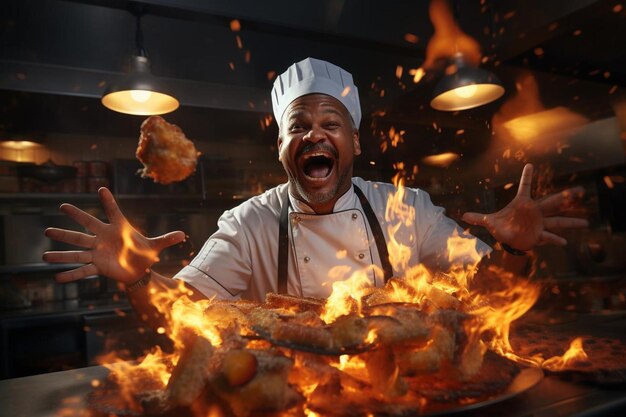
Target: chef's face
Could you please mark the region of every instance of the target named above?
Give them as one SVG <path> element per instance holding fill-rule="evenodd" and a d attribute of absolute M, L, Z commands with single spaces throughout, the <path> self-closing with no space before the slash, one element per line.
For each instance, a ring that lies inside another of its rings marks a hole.
<path fill-rule="evenodd" d="M 354 156 L 360 154 L 359 134 L 346 108 L 335 98 L 322 94 L 310 94 L 294 100 L 286 109 L 281 120 L 278 142 L 279 157 L 289 178 L 291 195 L 306 203 L 317 213 L 331 213 L 337 199 L 350 188 L 353 169 Z"/>

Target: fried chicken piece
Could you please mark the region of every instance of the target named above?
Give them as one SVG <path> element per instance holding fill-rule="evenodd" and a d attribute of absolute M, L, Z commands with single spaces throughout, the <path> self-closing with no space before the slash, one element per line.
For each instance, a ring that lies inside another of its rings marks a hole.
<path fill-rule="evenodd" d="M 296 312 L 313 311 L 319 314 L 322 310 L 326 300 L 309 297 L 299 297 L 288 295 L 273 293 L 268 293 L 265 300 L 266 304 L 270 308 L 282 308 Z"/>
<path fill-rule="evenodd" d="M 329 349 L 334 348 L 334 342 L 332 333 L 326 327 L 316 327 L 287 322 L 282 322 L 273 326 L 271 336 L 274 340 L 278 341 L 291 343 L 296 345 L 314 348 Z"/>
<path fill-rule="evenodd" d="M 200 336 L 196 336 L 184 349 L 168 383 L 167 390 L 169 393 L 169 400 L 173 405 L 190 406 L 200 394 L 206 385 L 210 371 L 207 365 L 215 350 L 209 341 Z"/>
<path fill-rule="evenodd" d="M 330 329 L 333 339 L 333 345 L 337 347 L 351 347 L 361 345 L 364 343 L 368 335 L 368 322 L 364 319 L 355 314 L 352 314 L 340 317 L 331 325 Z"/>
<path fill-rule="evenodd" d="M 455 334 L 449 329 L 442 326 L 437 326 L 432 330 L 431 338 L 425 347 L 416 350 L 410 349 L 398 349 L 397 353 L 398 363 L 402 374 L 407 375 L 411 375 L 437 372 L 444 362 L 448 362 L 452 360 L 456 349 L 456 343 Z"/>
<path fill-rule="evenodd" d="M 182 130 L 177 126 L 169 123 L 159 116 L 151 116 L 141 124 L 140 135 L 136 156 L 145 167 L 140 171 L 143 178 L 150 177 L 156 182 L 165 185 L 183 180 L 193 174 L 196 168 L 199 153 L 192 142 L 186 138 Z"/>

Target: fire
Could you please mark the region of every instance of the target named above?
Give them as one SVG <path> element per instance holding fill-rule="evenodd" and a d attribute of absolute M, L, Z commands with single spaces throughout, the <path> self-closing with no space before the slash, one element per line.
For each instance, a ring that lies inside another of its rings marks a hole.
<path fill-rule="evenodd" d="M 322 320 L 327 323 L 333 323 L 337 318 L 355 311 L 361 312 L 361 298 L 365 293 L 364 291 L 371 286 L 370 278 L 364 271 L 358 271 L 349 278 L 345 280 L 335 281 L 332 285 L 333 290 L 326 302 L 323 313 L 321 315 Z"/>
<path fill-rule="evenodd" d="M 138 363 L 128 362 L 118 357 L 115 352 L 101 356 L 98 361 L 110 371 L 113 378 L 118 384 L 120 388 L 120 395 L 130 403 L 133 403 L 134 388 L 143 381 L 148 380 L 155 385 L 155 388 L 164 388 L 167 384 L 171 375 L 168 365 L 168 361 L 172 362 L 177 359 L 165 353 L 157 346 L 152 352 L 148 354 Z"/>
<path fill-rule="evenodd" d="M 492 125 L 496 136 L 502 140 L 514 141 L 527 146 L 549 145 L 566 141 L 569 136 L 588 123 L 588 119 L 564 107 L 558 107 L 547 109 L 541 101 L 538 83 L 532 74 L 524 72 L 518 78 L 516 84 L 516 94 L 505 102 L 492 119 Z"/>
<path fill-rule="evenodd" d="M 354 329 L 337 327 L 346 318 L 360 324 L 358 346 L 378 345 L 376 349 L 360 354 L 344 354 L 335 359 L 330 357 L 312 359 L 313 354 L 286 350 L 294 371 L 287 382 L 307 399 L 295 413 L 292 409 L 281 415 L 305 415 L 312 417 L 324 414 L 314 407 L 315 398 L 333 399 L 326 391 L 334 389 L 358 404 L 370 404 L 401 399 L 426 407 L 428 402 L 422 394 L 411 390 L 401 364 L 415 366 L 414 372 L 438 372 L 440 368 L 445 371 L 453 358 L 460 357 L 456 373 L 470 377 L 479 371 L 487 349 L 516 361 L 539 366 L 542 359 L 521 357 L 516 354 L 509 341 L 511 324 L 525 314 L 534 304 L 539 296 L 540 289 L 538 285 L 493 266 L 480 271 L 484 286 L 476 279 L 480 262 L 486 254 L 479 251 L 476 238 L 462 231 L 453 234 L 447 241 L 448 265 L 444 272 L 433 273 L 423 264 L 415 262 L 415 236 L 406 233 L 415 222 L 416 208 L 407 202 L 407 191 L 404 186 L 404 164 L 397 163 L 398 174 L 392 179 L 397 189 L 388 196 L 385 218 L 388 250 L 394 272 L 402 275 L 393 278 L 381 288 L 372 288 L 371 274 L 382 275 L 381 271 L 369 269 L 354 271 L 340 265 L 331 270 L 328 283 L 332 283 L 332 292 L 321 308 L 308 311 L 307 320 L 323 324 L 314 330 L 330 331 L 341 328 L 340 338 Z M 208 351 L 217 349 L 237 349 L 249 357 L 254 355 L 245 349 L 265 350 L 271 345 L 267 341 L 239 339 L 243 344 L 236 348 L 227 343 L 232 330 L 239 331 L 238 323 L 231 319 L 225 319 L 221 313 L 211 314 L 211 308 L 225 305 L 213 300 L 191 301 L 192 294 L 180 281 L 176 287 L 150 291 L 152 303 L 164 317 L 162 330 L 174 343 L 173 353 L 163 352 L 157 347 L 137 363 L 126 362 L 114 354 L 101 359 L 120 388 L 120 394 L 132 404 L 138 386 L 150 381 L 150 389 L 161 390 L 170 389 L 179 374 L 173 371 L 177 365 L 188 363 L 196 365 L 185 353 L 195 346 L 190 340 L 202 339 Z M 542 364 L 548 369 L 561 369 L 569 364 L 586 359 L 581 340 L 577 338 L 563 356 L 549 359 Z M 458 329 L 437 321 L 438 313 L 459 313 Z M 124 238 L 125 252 L 150 256 L 133 246 L 129 228 Z M 299 313 L 298 308 L 280 307 L 280 319 L 270 318 L 274 323 Z M 413 332 L 398 351 L 388 341 L 396 337 L 406 337 L 407 332 Z M 462 345 L 457 345 L 456 332 L 464 330 L 467 341 Z M 220 416 L 223 412 L 213 404 L 210 412 L 201 415 Z M 399 324 L 397 333 L 386 332 L 390 323 Z M 256 370 L 256 359 L 251 374 L 245 374 L 247 381 L 253 381 Z M 335 257 L 340 260 L 347 256 L 346 251 L 338 251 Z M 310 370 L 317 366 L 326 366 L 320 371 Z M 317 333 L 312 332 L 309 336 L 316 341 Z M 379 297 L 378 301 L 370 302 L 373 296 Z"/>
<path fill-rule="evenodd" d="M 490 267 L 491 271 L 500 278 L 499 283 L 505 287 L 493 292 L 484 294 L 474 293 L 469 295 L 472 307 L 470 312 L 480 318 L 479 323 L 469 330 L 483 334 L 489 333 L 493 336 L 488 342 L 489 348 L 501 355 L 520 362 L 535 362 L 526 358 L 522 358 L 515 354 L 509 340 L 510 327 L 513 322 L 521 317 L 534 305 L 540 294 L 540 286 L 530 281 L 517 278 L 512 274 L 495 267 Z"/>
<path fill-rule="evenodd" d="M 158 262 L 157 251 L 147 248 L 142 248 L 137 245 L 133 238 L 134 229 L 129 224 L 125 224 L 122 231 L 122 249 L 118 257 L 119 264 L 127 271 L 134 272 L 134 269 L 131 265 L 128 260 L 136 256 L 144 257 Z"/>
<path fill-rule="evenodd" d="M 568 350 L 561 356 L 552 357 L 546 360 L 542 363 L 542 367 L 549 370 L 556 371 L 562 370 L 577 363 L 583 362 L 587 362 L 589 358 L 583 348 L 583 339 L 580 336 L 572 341 Z"/>
<path fill-rule="evenodd" d="M 480 45 L 476 40 L 464 33 L 454 19 L 453 14 L 447 1 L 445 0 L 431 0 L 429 11 L 430 19 L 434 27 L 435 31 L 427 45 L 426 52 L 426 57 L 422 69 L 429 70 L 435 67 L 442 60 L 446 61 L 458 54 L 462 55 L 465 62 L 473 66 L 479 66 L 481 59 Z M 413 81 L 417 83 L 419 79 Z"/>

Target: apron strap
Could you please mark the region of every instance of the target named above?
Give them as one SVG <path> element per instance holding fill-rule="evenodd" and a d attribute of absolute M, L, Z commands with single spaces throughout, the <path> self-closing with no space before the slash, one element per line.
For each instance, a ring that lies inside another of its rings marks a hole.
<path fill-rule="evenodd" d="M 288 191 L 283 202 L 280 215 L 279 224 L 278 255 L 277 286 L 277 290 L 279 294 L 287 294 L 288 262 L 289 245 L 288 224 L 288 214 L 290 206 Z M 386 241 L 379 222 L 369 202 L 359 187 L 354 185 L 355 191 L 360 201 L 374 237 L 384 273 L 384 282 L 386 283 L 393 275 L 393 270 L 390 263 Z"/>
<path fill-rule="evenodd" d="M 277 272 L 278 280 L 278 285 L 277 290 L 279 294 L 287 295 L 288 262 L 289 245 L 288 224 L 288 214 L 290 206 L 290 201 L 288 191 L 282 205 L 279 223 L 278 256 L 278 268 Z"/>
<path fill-rule="evenodd" d="M 386 284 L 388 280 L 393 277 L 393 270 L 389 259 L 389 255 L 384 235 L 378 219 L 366 197 L 358 186 L 354 185 L 355 191 L 360 201 L 371 229 L 374 237 L 384 273 L 384 281 Z"/>

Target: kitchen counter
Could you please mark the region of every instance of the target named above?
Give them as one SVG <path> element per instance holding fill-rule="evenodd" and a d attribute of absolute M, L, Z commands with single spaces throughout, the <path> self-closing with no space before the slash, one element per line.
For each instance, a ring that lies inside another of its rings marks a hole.
<path fill-rule="evenodd" d="M 598 416 L 623 416 L 626 411 L 626 386 L 609 389 L 588 385 L 568 382 L 552 377 L 546 377 L 534 387 L 510 399 L 487 406 L 480 406 L 459 414 L 466 416 L 508 416 L 512 417 L 533 416 L 585 417 Z M 86 397 L 92 388 L 91 381 L 104 379 L 109 371 L 105 367 L 98 366 L 0 381 L 0 414 L 15 417 L 88 417 L 98 415 L 87 408 Z"/>
<path fill-rule="evenodd" d="M 0 381 L 0 414 L 4 416 L 23 417 L 81 417 L 90 415 L 86 403 L 86 395 L 92 389 L 91 381 L 105 378 L 109 371 L 105 368 L 98 366 L 44 374 L 34 376 L 11 379 Z"/>

